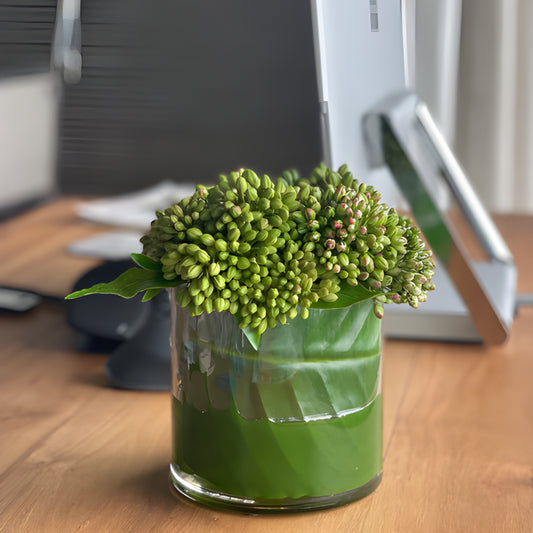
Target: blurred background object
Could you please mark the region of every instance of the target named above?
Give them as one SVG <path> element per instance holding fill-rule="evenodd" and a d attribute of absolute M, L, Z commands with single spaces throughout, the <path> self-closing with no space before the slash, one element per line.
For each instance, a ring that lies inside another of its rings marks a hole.
<path fill-rule="evenodd" d="M 58 33 L 56 0 L 0 0 L 0 211 L 53 193 L 56 185 L 62 193 L 101 195 L 124 193 L 153 185 L 166 179 L 182 182 L 213 180 L 219 172 L 247 165 L 276 174 L 291 166 L 306 174 L 322 157 L 310 7 L 308 0 L 225 0 L 159 0 L 150 3 L 139 0 L 81 0 L 81 28 L 82 76 L 78 84 L 58 84 L 57 51 L 52 49 L 52 40 L 65 32 Z M 403 6 L 411 14 L 407 28 L 409 85 L 425 100 L 448 142 L 452 145 L 480 197 L 491 211 L 533 212 L 533 87 L 532 38 L 528 28 L 533 20 L 533 5 L 527 0 L 404 0 Z M 57 5 L 71 16 L 77 1 L 60 0 Z M 73 25 L 70 41 L 60 43 L 67 51 L 80 38 Z"/>
<path fill-rule="evenodd" d="M 406 26 L 407 39 L 414 35 L 414 43 L 410 44 L 411 59 L 408 63 L 408 84 L 428 106 L 448 144 L 454 144 L 456 129 L 456 116 L 461 37 L 461 17 L 463 0 L 407 0 L 405 4 L 407 9 L 415 12 L 409 17 L 414 20 L 414 28 Z"/>
<path fill-rule="evenodd" d="M 164 179 L 193 182 L 214 181 L 220 172 L 248 166 L 277 174 L 291 166 L 307 173 L 320 159 L 317 92 L 312 50 L 313 44 L 308 0 L 225 0 L 159 0 L 152 2 L 137 0 L 86 0 L 82 2 L 83 74 L 80 84 L 66 87 L 65 94 L 59 182 L 65 192 L 102 193 L 121 193 L 147 186 Z"/>
<path fill-rule="evenodd" d="M 58 81 L 53 73 L 36 73 L 0 79 L 0 216 L 7 216 L 16 208 L 30 205 L 54 191 L 59 130 L 58 126 L 59 114 L 59 92 Z"/>
<path fill-rule="evenodd" d="M 463 0 L 458 98 L 456 151 L 481 199 L 492 212 L 512 212 L 533 213 L 533 32 L 533 3 L 529 0 Z"/>
<path fill-rule="evenodd" d="M 9 215 L 16 207 L 29 205 L 43 197 L 51 194 L 55 187 L 56 161 L 59 133 L 59 85 L 56 73 L 50 71 L 50 58 L 56 9 L 56 0 L 39 0 L 39 4 L 30 0 L 20 0 L 16 2 L 2 0 L 0 4 L 0 216 Z"/>

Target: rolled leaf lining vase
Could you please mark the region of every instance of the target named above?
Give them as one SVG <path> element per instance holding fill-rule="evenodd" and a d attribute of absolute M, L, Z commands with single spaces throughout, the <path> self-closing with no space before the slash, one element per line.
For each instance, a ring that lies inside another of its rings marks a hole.
<path fill-rule="evenodd" d="M 346 308 L 322 310 L 312 308 L 307 319 L 296 318 L 284 325 L 279 324 L 263 334 L 258 350 L 254 349 L 232 314 L 215 312 L 192 317 L 187 309 L 176 304 L 174 288 L 170 292 L 172 321 L 171 341 L 172 361 L 172 459 L 170 470 L 172 484 L 183 495 L 200 503 L 250 512 L 261 511 L 295 511 L 325 508 L 344 504 L 368 495 L 379 485 L 382 467 L 381 322 L 374 314 L 372 299 Z"/>

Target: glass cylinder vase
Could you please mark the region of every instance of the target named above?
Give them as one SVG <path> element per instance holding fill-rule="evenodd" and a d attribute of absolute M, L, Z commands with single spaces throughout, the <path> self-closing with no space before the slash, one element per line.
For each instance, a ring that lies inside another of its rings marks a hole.
<path fill-rule="evenodd" d="M 294 511 L 332 507 L 356 500 L 372 492 L 381 481 L 382 457 L 381 341 L 379 318 L 375 317 L 371 300 L 347 308 L 322 310 L 312 308 L 307 319 L 296 318 L 284 325 L 280 324 L 264 333 L 258 349 L 254 349 L 232 314 L 215 312 L 194 317 L 177 304 L 173 289 L 171 295 L 172 328 L 171 335 L 172 367 L 172 459 L 170 470 L 172 484 L 180 493 L 197 502 L 250 512 L 263 511 Z"/>

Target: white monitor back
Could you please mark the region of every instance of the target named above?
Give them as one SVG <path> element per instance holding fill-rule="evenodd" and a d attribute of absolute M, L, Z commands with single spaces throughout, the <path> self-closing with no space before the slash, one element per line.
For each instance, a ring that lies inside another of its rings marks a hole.
<path fill-rule="evenodd" d="M 346 163 L 357 178 L 373 185 L 381 192 L 386 202 L 393 205 L 399 204 L 401 198 L 388 170 L 384 167 L 376 169 L 371 167 L 363 136 L 362 120 L 365 113 L 389 95 L 406 89 L 408 56 L 403 27 L 409 20 L 403 0 L 311 0 L 315 41 L 315 53 L 320 101 L 324 159 L 329 166 L 336 168 Z"/>

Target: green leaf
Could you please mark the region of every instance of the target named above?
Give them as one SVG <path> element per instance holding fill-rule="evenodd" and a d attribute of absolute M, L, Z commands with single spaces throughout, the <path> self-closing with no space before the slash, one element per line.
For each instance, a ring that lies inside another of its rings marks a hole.
<path fill-rule="evenodd" d="M 266 413 L 267 417 L 275 419 L 290 418 L 300 412 L 304 416 L 334 415 L 366 406 L 379 393 L 380 333 L 381 321 L 373 314 L 373 301 L 369 299 L 361 304 L 340 309 L 310 310 L 309 319 L 294 318 L 290 323 L 266 330 L 262 337 L 260 346 L 256 354 L 233 359 L 233 371 L 230 382 L 234 389 L 236 405 L 243 412 Z M 255 380 L 250 386 L 250 376 L 263 376 Z"/>
<path fill-rule="evenodd" d="M 157 271 L 161 270 L 161 263 L 145 255 L 137 253 L 132 253 L 131 256 L 132 260 L 139 266 L 145 269 L 150 270 Z"/>
<path fill-rule="evenodd" d="M 123 273 L 114 280 L 106 283 L 99 283 L 91 287 L 77 291 L 66 296 L 66 299 L 73 299 L 92 294 L 114 294 L 128 299 L 143 291 L 149 291 L 149 298 L 156 294 L 152 291 L 176 286 L 183 282 L 180 278 L 170 281 L 164 279 L 160 271 L 148 270 L 142 268 L 134 267 Z"/>
<path fill-rule="evenodd" d="M 381 294 L 370 291 L 361 286 L 362 285 L 352 286 L 346 282 L 342 282 L 340 291 L 337 293 L 338 299 L 333 302 L 326 302 L 319 300 L 311 306 L 311 308 L 320 309 L 335 309 L 348 307 L 359 302 L 375 298 Z"/>
<path fill-rule="evenodd" d="M 152 288 L 154 289 L 147 289 L 142 299 L 142 302 L 145 302 L 150 300 L 156 296 L 162 289 L 156 288 Z"/>
<path fill-rule="evenodd" d="M 345 282 L 341 284 L 341 290 L 337 293 L 338 299 L 334 302 L 325 302 L 320 300 L 312 305 L 310 309 L 337 309 L 346 308 L 363 301 L 371 300 L 380 294 L 372 292 L 359 285 L 357 286 L 352 286 Z M 258 351 L 261 338 L 262 336 L 254 329 L 248 327 L 243 330 L 245 335 L 254 349 Z M 312 330 L 308 332 L 312 336 L 313 332 Z M 335 324 L 332 324 L 333 329 L 335 329 Z"/>
<path fill-rule="evenodd" d="M 259 346 L 261 339 L 261 335 L 257 330 L 250 327 L 247 327 L 243 329 L 244 336 L 245 335 L 252 346 L 256 352 L 259 348 Z"/>

